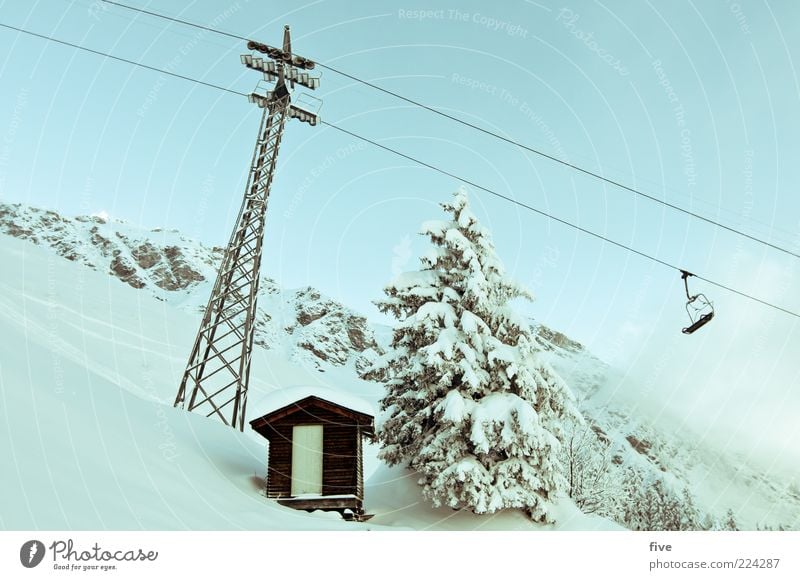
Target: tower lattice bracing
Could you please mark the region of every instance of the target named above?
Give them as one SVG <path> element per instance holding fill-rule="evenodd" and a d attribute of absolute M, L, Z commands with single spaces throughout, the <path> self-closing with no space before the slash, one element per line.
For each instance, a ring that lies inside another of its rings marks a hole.
<path fill-rule="evenodd" d="M 242 56 L 242 61 L 247 67 L 263 73 L 264 79 L 275 83 L 274 90 L 262 94 L 255 92 L 249 95 L 249 101 L 264 108 L 243 201 L 232 235 L 228 244 L 175 400 L 175 406 L 181 406 L 220 420 L 243 431 L 249 381 L 267 206 L 283 132 L 288 119 L 293 117 L 316 126 L 318 115 L 292 105 L 290 88 L 298 84 L 312 89 L 318 87 L 318 80 L 297 69 L 313 69 L 314 62 L 292 54 L 288 25 L 284 32 L 283 48 L 279 49 L 252 41 L 248 42 L 248 48 L 268 55 L 267 59 L 250 54 Z"/>

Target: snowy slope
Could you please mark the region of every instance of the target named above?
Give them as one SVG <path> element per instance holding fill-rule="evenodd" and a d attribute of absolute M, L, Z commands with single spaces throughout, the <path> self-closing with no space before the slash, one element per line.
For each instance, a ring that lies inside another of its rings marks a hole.
<path fill-rule="evenodd" d="M 0 285 L 0 315 L 3 331 L 3 352 L 0 361 L 3 419 L 0 459 L 4 464 L 3 492 L 0 496 L 0 524 L 3 528 L 86 529 L 226 529 L 339 528 L 345 524 L 329 518 L 311 518 L 269 502 L 258 494 L 258 476 L 263 476 L 264 444 L 255 437 L 240 434 L 215 422 L 170 407 L 188 345 L 187 340 L 198 320 L 109 277 L 52 256 L 40 249 L 3 237 L 0 247 L 0 262 L 6 275 Z M 254 373 L 260 388 L 265 391 L 269 379 L 262 356 Z M 317 377 L 298 368 L 291 371 L 298 379 L 311 384 Z"/>
<path fill-rule="evenodd" d="M 0 393 L 3 413 L 0 461 L 4 466 L 0 499 L 0 529 L 383 529 L 388 526 L 416 529 L 434 527 L 475 529 L 487 522 L 463 513 L 456 519 L 427 510 L 412 478 L 371 479 L 367 507 L 379 515 L 366 524 L 346 523 L 333 514 L 308 514 L 279 506 L 259 494 L 265 469 L 265 442 L 253 432 L 240 433 L 208 419 L 170 406 L 199 320 L 199 313 L 188 311 L 74 260 L 64 260 L 51 248 L 0 235 L 0 263 L 5 274 L 0 282 L 0 327 L 3 337 L 0 359 Z M 326 372 L 285 358 L 285 343 L 278 349 L 257 349 L 253 361 L 251 396 L 254 403 L 275 389 L 304 385 L 318 385 L 360 397 L 374 405 L 381 393 L 379 385 L 358 379 L 352 368 L 321 360 Z M 608 521 L 583 517 L 568 500 L 559 509 L 566 517 L 554 529 L 617 528 Z M 490 526 L 505 529 L 543 529 L 514 514 L 502 514 Z M 365 472 L 370 473 L 378 468 L 374 448 L 369 450 Z"/>
<path fill-rule="evenodd" d="M 368 512 L 376 514 L 370 523 L 423 530 L 544 530 L 579 531 L 616 531 L 625 529 L 605 518 L 583 514 L 568 498 L 558 501 L 551 511 L 556 521 L 555 525 L 534 525 L 528 517 L 518 510 L 501 510 L 492 514 L 476 515 L 472 513 L 445 507 L 433 508 L 421 495 L 416 481 L 418 477 L 411 471 L 400 467 L 388 467 L 383 464 L 367 482 L 365 503 Z"/>
<path fill-rule="evenodd" d="M 0 243 L 3 273 L 0 297 L 0 328 L 3 332 L 0 377 L 8 436 L 0 439 L 0 461 L 21 467 L 2 487 L 12 491 L 0 497 L 0 527 L 113 527 L 118 528 L 315 527 L 315 521 L 259 500 L 254 474 L 263 475 L 264 444 L 254 434 L 237 434 L 214 423 L 172 409 L 171 403 L 222 253 L 174 232 L 148 231 L 98 217 L 65 218 L 57 214 L 20 205 L 0 204 Z M 540 326 L 539 339 L 546 356 L 579 397 L 582 410 L 596 430 L 609 441 L 620 466 L 634 466 L 666 480 L 677 489 L 689 486 L 702 509 L 719 518 L 731 507 L 745 530 L 763 524 L 800 527 L 800 491 L 795 483 L 764 474 L 740 458 L 698 443 L 666 418 L 647 419 L 633 401 L 622 398 L 617 387 L 623 377 L 566 336 Z M 361 397 L 376 407 L 383 390 L 379 384 L 358 379 L 358 372 L 392 337 L 389 327 L 369 327 L 363 317 L 310 288 L 285 291 L 266 278 L 262 281 L 259 312 L 258 348 L 254 360 L 250 411 L 265 393 L 290 386 L 321 385 Z M 367 508 L 377 514 L 372 524 L 470 528 L 488 525 L 465 514 L 431 513 L 408 477 L 397 477 L 378 465 L 373 448 L 366 458 L 365 472 L 377 478 L 368 482 Z M 245 512 L 263 504 L 279 513 L 272 524 L 255 515 L 230 520 L 221 512 L 198 519 L 196 504 L 214 505 L 227 487 L 238 500 L 230 509 Z M 517 520 L 500 517 L 495 525 L 513 528 Z M 138 513 L 147 503 L 161 507 L 144 515 Z M 579 517 L 577 527 L 597 525 Z M 117 501 L 126 509 L 106 509 Z M 339 524 L 328 517 L 323 527 Z M 28 504 L 13 500 L 28 496 Z"/>

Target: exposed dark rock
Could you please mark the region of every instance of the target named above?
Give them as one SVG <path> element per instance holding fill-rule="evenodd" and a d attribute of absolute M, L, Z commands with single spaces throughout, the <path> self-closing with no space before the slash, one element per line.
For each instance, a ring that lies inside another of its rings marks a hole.
<path fill-rule="evenodd" d="M 148 242 L 144 242 L 132 250 L 131 254 L 141 268 L 147 269 L 151 268 L 160 261 L 161 256 L 155 246 Z"/>
<path fill-rule="evenodd" d="M 307 350 L 313 354 L 318 358 L 323 361 L 328 361 L 329 358 L 327 353 L 317 348 L 317 346 L 311 343 L 307 342 L 299 342 L 298 346 Z"/>
<path fill-rule="evenodd" d="M 591 423 L 591 427 L 592 431 L 596 434 L 597 438 L 603 443 L 610 444 L 611 440 L 605 432 L 600 426 L 595 423 Z"/>
<path fill-rule="evenodd" d="M 378 346 L 373 336 L 369 333 L 366 318 L 358 316 L 350 316 L 347 323 L 347 332 L 350 342 L 355 349 L 360 352 L 371 348 L 378 351 Z"/>
<path fill-rule="evenodd" d="M 142 288 L 145 284 L 136 274 L 136 269 L 124 258 L 117 256 L 112 261 L 110 267 L 110 271 L 119 279 L 135 288 Z"/>
<path fill-rule="evenodd" d="M 583 350 L 584 348 L 582 344 L 569 338 L 565 335 L 557 331 L 555 331 L 543 325 L 539 325 L 537 329 L 539 336 L 545 340 L 568 351 L 579 352 Z"/>
<path fill-rule="evenodd" d="M 29 240 L 37 244 L 38 239 L 35 235 L 32 230 L 28 229 L 29 228 L 20 227 L 13 223 L 9 223 L 6 227 L 5 231 L 10 235 L 19 238 Z"/>
<path fill-rule="evenodd" d="M 192 268 L 185 259 L 181 250 L 178 246 L 169 246 L 164 248 L 163 253 L 167 260 L 167 265 L 162 265 L 154 272 L 157 274 L 156 283 L 159 287 L 165 290 L 172 291 L 180 290 L 184 289 L 193 283 L 205 280 L 204 276 L 199 272 Z"/>
<path fill-rule="evenodd" d="M 652 445 L 649 441 L 645 440 L 641 440 L 632 434 L 625 437 L 633 449 L 642 455 L 648 456 Z"/>
<path fill-rule="evenodd" d="M 304 311 L 298 312 L 297 317 L 298 322 L 302 325 L 306 326 L 317 320 L 321 318 L 328 313 L 322 309 L 321 311 L 313 312 Z"/>
<path fill-rule="evenodd" d="M 110 254 L 109 250 L 112 246 L 112 242 L 108 239 L 98 233 L 98 229 L 95 225 L 90 231 L 92 235 L 91 235 L 90 239 L 92 244 L 98 247 L 103 255 L 108 255 Z"/>

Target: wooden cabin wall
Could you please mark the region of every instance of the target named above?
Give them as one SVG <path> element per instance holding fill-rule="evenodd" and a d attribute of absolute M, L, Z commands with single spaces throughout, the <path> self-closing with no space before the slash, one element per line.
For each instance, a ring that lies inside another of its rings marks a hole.
<path fill-rule="evenodd" d="M 291 487 L 291 443 L 292 429 L 284 425 L 272 430 L 269 445 L 267 488 L 267 495 L 272 498 L 289 496 Z"/>
<path fill-rule="evenodd" d="M 323 495 L 348 494 L 356 494 L 359 498 L 363 498 L 363 478 L 360 467 L 360 430 L 347 419 L 328 410 L 316 407 L 311 407 L 298 411 L 273 423 L 270 435 L 268 482 L 268 497 L 288 497 L 291 493 L 291 477 L 292 433 L 294 425 L 323 424 Z"/>
<path fill-rule="evenodd" d="M 363 461 L 363 442 L 361 428 L 357 426 L 357 456 L 356 458 L 358 470 L 356 488 L 356 494 L 359 499 L 363 499 L 364 497 Z"/>

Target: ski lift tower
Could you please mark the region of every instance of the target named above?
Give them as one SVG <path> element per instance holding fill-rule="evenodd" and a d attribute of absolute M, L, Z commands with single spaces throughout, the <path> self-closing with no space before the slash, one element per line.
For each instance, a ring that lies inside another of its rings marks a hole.
<path fill-rule="evenodd" d="M 246 47 L 253 52 L 240 57 L 244 65 L 263 74 L 263 79 L 275 84 L 273 90 L 261 93 L 257 90 L 247 96 L 249 101 L 263 109 L 258 135 L 243 201 L 234 229 L 227 247 L 176 397 L 174 405 L 185 409 L 188 400 L 188 410 L 219 418 L 225 424 L 240 430 L 244 429 L 245 416 L 260 275 L 260 269 L 267 204 L 281 140 L 287 120 L 294 117 L 315 127 L 320 121 L 317 114 L 291 104 L 291 90 L 298 84 L 310 89 L 318 88 L 319 79 L 310 77 L 307 71 L 314 68 L 314 61 L 292 54 L 289 26 L 285 26 L 282 49 L 249 40 Z"/>

